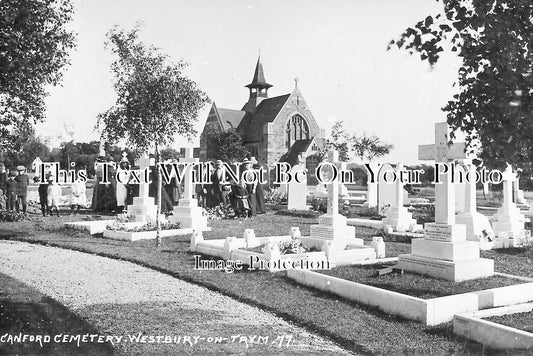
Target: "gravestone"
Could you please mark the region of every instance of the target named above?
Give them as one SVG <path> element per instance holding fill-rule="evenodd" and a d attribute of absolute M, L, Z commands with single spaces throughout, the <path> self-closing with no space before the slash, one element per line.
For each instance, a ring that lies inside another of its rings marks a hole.
<path fill-rule="evenodd" d="M 529 209 L 529 205 L 525 199 L 523 190 L 520 189 L 519 185 L 520 177 L 518 173 L 517 175 L 513 185 L 514 189 L 514 200 L 517 206 L 518 207 L 522 209 Z"/>
<path fill-rule="evenodd" d="M 40 177 L 41 176 L 42 160 L 38 157 L 36 157 L 31 164 L 32 170 L 34 172 L 34 176 Z"/>
<path fill-rule="evenodd" d="M 465 194 L 467 193 L 467 187 L 468 183 L 466 182 L 458 183 L 457 179 L 461 173 L 464 176 L 467 171 L 462 164 L 456 164 L 455 168 L 456 172 L 455 195 L 455 210 L 456 214 L 459 213 L 464 212 L 466 208 Z M 475 194 L 474 197 L 475 199 Z"/>
<path fill-rule="evenodd" d="M 489 220 L 485 215 L 477 212 L 476 195 L 476 181 L 460 183 L 455 185 L 456 190 L 456 198 L 461 198 L 462 206 L 456 205 L 456 223 L 466 225 L 466 234 L 467 240 L 476 241 L 480 242 L 480 250 L 487 250 L 493 248 L 494 244 L 493 240 L 495 235 Z M 475 177 L 476 168 L 470 160 L 464 160 L 461 165 L 456 165 L 456 168 L 460 168 L 464 174 L 470 171 L 470 176 Z M 457 194 L 458 190 L 461 195 Z"/>
<path fill-rule="evenodd" d="M 327 213 L 320 216 L 318 225 L 312 225 L 310 228 L 310 240 L 315 242 L 315 247 L 320 248 L 324 247 L 324 242 L 331 241 L 331 247 L 336 250 L 344 250 L 347 246 L 349 242 L 355 239 L 355 228 L 347 225 L 347 219 L 338 213 L 339 195 L 339 186 L 337 180 L 327 184 L 327 192 L 328 196 L 327 203 Z M 338 151 L 330 151 L 328 155 L 328 162 L 338 165 Z M 330 172 L 325 170 L 325 179 L 328 180 L 332 177 L 333 169 Z"/>
<path fill-rule="evenodd" d="M 149 184 L 144 183 L 145 179 L 144 180 L 145 173 L 149 175 L 150 161 L 149 157 L 145 152 L 136 163 L 140 168 L 142 177 L 141 176 L 142 181 L 139 185 L 139 196 L 133 198 L 133 204 L 127 206 L 127 212 L 129 217 L 129 221 L 136 222 L 155 223 L 157 216 L 157 206 L 155 203 L 155 198 L 149 196 Z"/>
<path fill-rule="evenodd" d="M 389 170 L 394 172 L 394 167 L 388 163 L 384 163 L 381 167 L 378 174 L 377 192 L 378 200 L 378 207 L 379 211 L 383 211 L 383 209 L 393 206 L 396 199 L 395 183 L 387 182 L 385 181 L 383 173 Z"/>
<path fill-rule="evenodd" d="M 400 232 L 412 231 L 413 232 L 419 230 L 420 226 L 417 226 L 416 220 L 412 218 L 412 213 L 409 212 L 407 208 L 403 206 L 404 191 L 403 184 L 398 178 L 394 183 L 383 183 L 387 185 L 391 185 L 394 189 L 394 199 L 390 207 L 385 214 L 386 217 L 382 219 L 383 227 L 392 226 L 393 231 Z M 400 173 L 399 172 L 403 170 L 403 164 L 397 163 L 395 170 L 396 174 L 399 178 Z"/>
<path fill-rule="evenodd" d="M 203 215 L 203 211 L 202 207 L 198 206 L 198 200 L 193 198 L 194 184 L 192 179 L 193 173 L 193 166 L 199 162 L 199 160 L 193 157 L 193 148 L 187 147 L 185 150 L 185 157 L 178 159 L 180 163 L 188 164 L 184 170 L 184 189 L 182 197 L 178 200 L 178 205 L 173 208 L 173 213 L 169 218 L 170 223 L 180 223 L 180 228 L 191 228 L 194 230 L 207 230 L 207 217 Z"/>
<path fill-rule="evenodd" d="M 516 247 L 522 245 L 529 236 L 529 231 L 526 232 L 524 228 L 525 218 L 521 213 L 520 210 L 513 201 L 512 196 L 512 189 L 513 183 L 516 179 L 516 174 L 512 172 L 512 168 L 509 164 L 503 174 L 503 203 L 494 216 L 493 228 L 496 235 L 495 248 Z"/>
<path fill-rule="evenodd" d="M 373 182 L 370 182 L 370 174 L 371 173 L 367 172 L 367 199 L 365 205 L 365 206 L 369 208 L 373 208 L 378 206 L 378 183 L 377 181 Z M 379 167 L 377 163 L 369 163 L 371 171 L 374 172 L 378 171 Z"/>
<path fill-rule="evenodd" d="M 303 177 L 304 178 L 297 183 L 294 178 L 288 184 L 288 210 L 307 210 L 310 208 L 307 204 L 307 178 Z M 305 159 L 302 153 L 299 157 L 299 163 L 293 166 L 291 170 L 291 176 L 295 177 L 294 176 L 295 172 L 301 171 L 305 171 Z M 298 176 L 302 177 L 302 173 Z"/>
<path fill-rule="evenodd" d="M 412 240 L 411 254 L 398 255 L 398 267 L 405 270 L 448 280 L 455 282 L 490 276 L 494 275 L 494 261 L 480 258 L 480 250 L 478 242 L 466 240 L 466 226 L 455 222 L 455 199 L 454 186 L 451 182 L 451 175 L 439 173 L 441 184 L 435 184 L 435 223 L 425 223 L 424 238 Z M 419 146 L 419 160 L 435 160 L 436 162 L 447 163 L 454 159 L 462 159 L 467 158 L 464 152 L 465 143 L 448 144 L 449 136 L 447 123 L 436 123 L 435 128 L 435 144 Z"/>

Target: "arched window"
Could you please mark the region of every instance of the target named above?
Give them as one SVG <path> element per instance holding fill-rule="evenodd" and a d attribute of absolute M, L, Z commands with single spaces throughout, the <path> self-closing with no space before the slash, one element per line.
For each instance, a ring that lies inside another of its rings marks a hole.
<path fill-rule="evenodd" d="M 305 119 L 300 115 L 296 114 L 287 122 L 286 131 L 286 147 L 288 148 L 296 141 L 301 140 L 305 140 L 309 138 L 309 128 L 307 123 Z"/>

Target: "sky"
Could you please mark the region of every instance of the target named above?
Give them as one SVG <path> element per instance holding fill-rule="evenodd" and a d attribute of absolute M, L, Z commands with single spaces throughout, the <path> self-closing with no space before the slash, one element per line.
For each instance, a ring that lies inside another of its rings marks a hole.
<path fill-rule="evenodd" d="M 99 139 L 94 129 L 97 115 L 112 106 L 116 98 L 113 88 L 113 77 L 110 68 L 113 58 L 109 50 L 105 49 L 106 34 L 114 25 L 130 30 L 138 20 L 143 23 L 140 37 L 145 43 L 155 45 L 175 61 L 182 59 L 190 64 L 185 73 L 221 108 L 240 109 L 248 98 L 248 89 L 243 86 L 251 82 L 259 52 L 267 81 L 274 86 L 269 91 L 269 97 L 290 93 L 294 87 L 294 77 L 299 78 L 298 87 L 319 125 L 328 133 L 335 120 L 342 120 L 348 132 L 374 134 L 395 146 L 390 154 L 379 161 L 413 163 L 417 161 L 417 146 L 434 142 L 434 123 L 447 120 L 441 109 L 454 93 L 454 83 L 460 60 L 451 53 L 445 53 L 434 69 L 417 57 L 396 49 L 386 51 L 387 44 L 401 34 L 403 30 L 429 15 L 443 11 L 439 2 L 424 0 L 207 0 L 74 0 L 75 15 L 68 27 L 77 33 L 77 47 L 70 55 L 71 64 L 65 70 L 62 86 L 50 88 L 47 100 L 47 121 L 37 126 L 37 134 L 51 138 L 54 144 L 67 137 L 66 132 L 73 131 L 75 141 L 81 142 Z M 200 132 L 206 119 L 209 105 L 199 114 L 197 127 Z"/>

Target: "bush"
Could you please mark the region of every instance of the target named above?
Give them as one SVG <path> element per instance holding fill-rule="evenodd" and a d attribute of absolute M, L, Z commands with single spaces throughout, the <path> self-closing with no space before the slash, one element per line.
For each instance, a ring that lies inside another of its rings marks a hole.
<path fill-rule="evenodd" d="M 133 232 L 137 232 L 156 231 L 157 227 L 155 223 L 148 223 L 143 225 L 139 227 L 129 227 L 118 222 L 114 222 L 114 223 L 107 226 L 107 229 L 115 231 Z M 161 223 L 161 230 L 165 230 L 180 229 L 180 223 Z"/>
<path fill-rule="evenodd" d="M 14 211 L 2 210 L 4 209 L 0 210 L 0 221 L 5 222 L 15 222 L 23 220 L 27 218 L 24 213 Z"/>

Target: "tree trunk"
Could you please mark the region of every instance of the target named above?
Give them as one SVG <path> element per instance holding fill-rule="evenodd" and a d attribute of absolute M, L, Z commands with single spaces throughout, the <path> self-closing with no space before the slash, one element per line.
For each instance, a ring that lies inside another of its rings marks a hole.
<path fill-rule="evenodd" d="M 155 146 L 156 156 L 156 165 L 155 167 L 157 179 L 157 195 L 156 193 L 157 200 L 156 204 L 157 204 L 156 228 L 157 229 L 156 234 L 156 247 L 160 247 L 162 243 L 161 234 L 161 224 L 160 217 L 161 211 L 162 181 L 159 168 L 160 156 L 159 148 L 156 142 Z"/>

